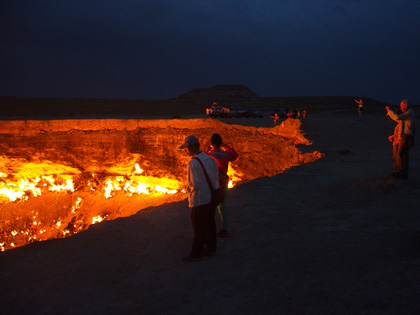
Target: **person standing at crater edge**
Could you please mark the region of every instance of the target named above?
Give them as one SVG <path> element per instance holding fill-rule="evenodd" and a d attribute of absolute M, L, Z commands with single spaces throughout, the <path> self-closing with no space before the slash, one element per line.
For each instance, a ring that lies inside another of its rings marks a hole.
<path fill-rule="evenodd" d="M 274 126 L 276 126 L 279 119 L 278 113 L 275 113 L 274 115 L 269 118 L 273 118 L 274 120 Z"/>
<path fill-rule="evenodd" d="M 226 207 L 226 202 L 228 191 L 229 176 L 227 174 L 228 170 L 229 162 L 234 161 L 238 157 L 238 153 L 234 149 L 227 145 L 223 143 L 222 137 L 218 134 L 214 133 L 211 137 L 210 141 L 211 141 L 212 146 L 207 149 L 206 152 L 208 154 L 217 161 L 219 176 L 219 181 L 220 187 L 224 188 L 225 198 L 221 205 L 217 205 L 218 212 L 220 216 L 222 224 L 222 228 L 217 234 L 218 237 L 229 238 L 228 227 L 228 219 Z"/>
<path fill-rule="evenodd" d="M 187 191 L 193 231 L 193 241 L 191 254 L 183 258 L 183 261 L 195 261 L 203 259 L 204 249 L 205 244 L 208 250 L 207 254 L 212 256 L 216 254 L 217 242 L 215 216 L 215 208 L 211 203 L 211 191 L 200 163 L 197 159 L 201 161 L 206 170 L 211 181 L 212 186 L 216 189 L 219 187 L 218 168 L 216 161 L 208 155 L 200 151 L 200 146 L 198 138 L 193 135 L 185 137 L 183 144 L 178 149 L 183 149 L 191 158 L 187 165 L 187 176 L 188 184 Z"/>
<path fill-rule="evenodd" d="M 415 127 L 414 116 L 415 116 L 413 111 L 410 107 L 410 103 L 408 99 L 404 99 L 400 104 L 401 114 L 398 114 L 393 111 L 386 105 L 387 114 L 390 118 L 398 123 L 393 135 L 398 134 L 398 143 L 395 145 L 393 154 L 394 160 L 394 173 L 391 174 L 394 178 L 399 179 L 408 179 L 409 159 L 409 153 L 410 147 L 414 145 Z"/>

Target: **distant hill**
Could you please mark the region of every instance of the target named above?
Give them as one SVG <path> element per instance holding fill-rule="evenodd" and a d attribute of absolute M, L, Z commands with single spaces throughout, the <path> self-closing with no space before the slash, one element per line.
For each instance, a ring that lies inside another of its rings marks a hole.
<path fill-rule="evenodd" d="M 370 98 L 363 97 L 341 96 L 269 97 L 261 97 L 244 85 L 218 85 L 208 88 L 198 88 L 174 98 L 165 100 L 135 100 L 113 99 L 65 98 L 38 98 L 16 97 L 0 97 L 0 115 L 5 119 L 15 116 L 50 116 L 84 118 L 128 116 L 184 115 L 205 114 L 205 108 L 216 102 L 223 106 L 241 106 L 245 108 L 255 108 L 265 111 L 269 111 L 275 108 L 289 107 L 296 108 L 306 108 L 310 111 L 324 111 L 347 108 L 354 111 L 356 107 L 355 98 L 363 98 L 367 110 L 383 111 L 385 104 Z"/>
<path fill-rule="evenodd" d="M 231 103 L 236 103 L 245 102 L 245 103 L 262 101 L 264 99 L 259 96 L 247 87 L 242 85 L 219 85 L 208 88 L 197 88 L 172 100 L 180 101 L 203 102 L 211 103 L 215 102 L 228 104 Z"/>

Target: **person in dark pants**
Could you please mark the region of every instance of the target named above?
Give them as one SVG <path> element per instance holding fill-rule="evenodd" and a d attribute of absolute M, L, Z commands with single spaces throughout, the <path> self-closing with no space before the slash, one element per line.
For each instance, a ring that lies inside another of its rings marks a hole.
<path fill-rule="evenodd" d="M 413 111 L 410 107 L 410 102 L 406 99 L 400 102 L 400 106 L 401 114 L 398 114 L 390 109 L 388 106 L 386 106 L 387 114 L 391 119 L 397 122 L 397 125 L 394 132 L 394 138 L 398 139 L 398 143 L 393 146 L 394 172 L 390 175 L 397 179 L 408 179 L 409 159 L 409 152 L 410 148 L 414 145 L 415 125 L 415 116 Z"/>
<path fill-rule="evenodd" d="M 197 137 L 191 135 L 186 137 L 183 143 L 179 148 L 184 149 L 187 154 L 191 156 L 191 160 L 188 163 L 187 167 L 188 185 L 187 189 L 188 193 L 188 201 L 191 214 L 191 218 L 193 231 L 193 240 L 191 254 L 183 258 L 184 261 L 194 261 L 201 260 L 204 255 L 204 246 L 207 246 L 207 255 L 215 255 L 217 247 L 217 242 L 215 216 L 215 206 L 211 205 L 211 191 L 203 171 L 202 167 L 196 158 L 200 159 L 208 174 L 214 189 L 219 188 L 218 169 L 216 161 L 208 155 L 200 151 L 200 145 Z"/>

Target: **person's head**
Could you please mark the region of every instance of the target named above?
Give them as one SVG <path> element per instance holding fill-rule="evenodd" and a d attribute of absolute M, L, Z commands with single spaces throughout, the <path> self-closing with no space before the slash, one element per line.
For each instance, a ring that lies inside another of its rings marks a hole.
<path fill-rule="evenodd" d="M 198 138 L 193 135 L 190 135 L 185 138 L 183 143 L 180 147 L 179 145 L 179 149 L 184 149 L 187 154 L 192 155 L 193 155 L 199 151 L 199 146 L 200 146 Z"/>
<path fill-rule="evenodd" d="M 217 148 L 220 148 L 221 145 L 223 141 L 222 142 L 222 138 L 218 133 L 217 135 L 216 133 L 212 135 L 210 140 L 212 145 Z"/>
<path fill-rule="evenodd" d="M 404 99 L 402 102 L 401 100 L 400 107 L 402 111 L 402 112 L 406 112 L 409 108 L 410 107 L 410 103 L 408 99 Z"/>

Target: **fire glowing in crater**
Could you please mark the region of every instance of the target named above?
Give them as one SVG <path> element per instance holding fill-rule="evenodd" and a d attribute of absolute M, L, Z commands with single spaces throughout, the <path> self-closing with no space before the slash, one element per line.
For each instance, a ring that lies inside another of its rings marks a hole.
<path fill-rule="evenodd" d="M 179 193 L 186 194 L 183 185 L 178 179 L 137 175 L 144 172 L 137 163 L 133 167 L 134 171 L 131 175 L 108 176 L 100 180 L 96 174 L 91 174 L 90 178 L 84 185 L 79 182 L 77 172 L 71 175 L 65 174 L 43 175 L 39 177 L 32 177 L 37 174 L 25 174 L 23 179 L 15 174 L 10 175 L 2 173 L 0 180 L 0 201 L 3 205 L 9 202 L 20 203 L 29 201 L 33 198 L 37 198 L 48 192 L 64 192 L 72 195 L 75 191 L 83 193 L 87 185 L 90 192 L 98 192 L 106 199 L 114 198 L 119 192 L 131 198 L 134 194 L 158 197 L 163 194 L 171 195 Z M 110 213 L 93 216 L 90 222 L 88 218 L 76 220 L 70 225 L 68 220 L 57 218 L 55 225 L 38 219 L 37 214 L 32 216 L 32 222 L 20 231 L 12 230 L 9 236 L 3 234 L 3 239 L 0 243 L 0 251 L 20 245 L 37 240 L 48 239 L 42 235 L 50 235 L 52 230 L 56 237 L 63 237 L 71 235 L 83 230 L 89 225 L 98 223 L 110 218 Z M 83 201 L 83 197 L 77 197 L 71 208 L 71 213 L 75 216 Z M 43 169 L 45 173 L 50 173 L 48 163 L 37 167 Z M 240 175 L 230 170 L 232 178 L 236 181 L 240 180 Z M 15 160 L 14 168 L 19 169 L 26 168 L 25 164 L 19 165 Z M 54 165 L 54 172 L 58 169 L 60 165 Z M 233 180 L 229 184 L 233 188 Z M 77 182 L 78 189 L 74 189 Z M 23 177 L 22 172 L 18 174 Z"/>
<path fill-rule="evenodd" d="M 0 199 L 8 199 L 8 201 L 28 201 L 30 196 L 34 197 L 41 196 L 43 191 L 60 192 L 64 191 L 71 192 L 75 192 L 74 177 L 79 173 L 75 171 L 76 175 L 60 174 L 36 176 L 36 172 L 25 174 L 20 173 L 16 174 L 10 174 L 0 173 Z M 134 172 L 129 176 L 114 176 L 106 177 L 104 183 L 100 184 L 93 173 L 91 179 L 87 183 L 91 191 L 101 190 L 106 199 L 113 197 L 117 191 L 124 191 L 130 194 L 145 194 L 149 195 L 156 192 L 170 194 L 174 194 L 182 190 L 181 188 L 182 184 L 178 180 L 167 178 L 156 178 L 149 176 L 139 176 L 143 171 L 137 163 L 134 166 Z M 39 164 L 31 163 L 31 166 L 37 166 L 34 168 L 42 168 L 44 173 L 50 173 L 57 170 L 60 166 L 55 164 L 53 170 L 48 170 L 49 163 L 45 164 Z M 20 169 L 26 168 L 27 164 L 18 165 L 19 161 L 14 161 L 14 167 Z M 5 157 L 0 157 L 0 167 L 4 166 Z M 12 161 L 7 161 L 9 165 Z"/>
<path fill-rule="evenodd" d="M 197 134 L 204 148 L 212 133 L 217 132 L 223 135 L 225 142 L 233 145 L 240 155 L 229 168 L 230 188 L 243 180 L 251 180 L 258 177 L 278 174 L 290 167 L 313 161 L 322 156 L 319 152 L 302 153 L 296 148 L 296 144 L 311 144 L 302 135 L 299 121 L 291 120 L 275 128 L 258 128 L 224 124 L 210 119 L 189 120 L 78 120 L 54 121 L 0 121 L 0 250 L 2 251 L 40 240 L 66 237 L 87 229 L 90 225 L 124 216 L 129 216 L 145 208 L 185 199 L 186 165 L 190 158 L 177 148 L 187 134 Z"/>

